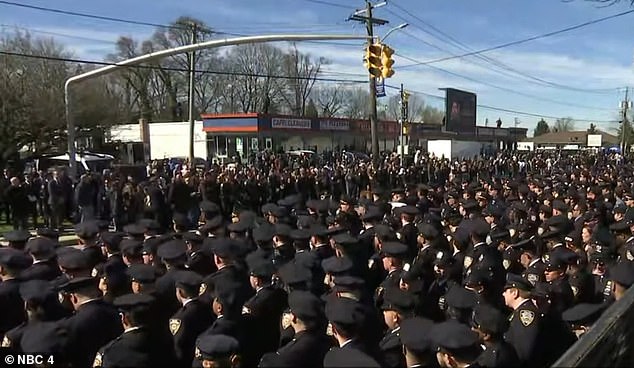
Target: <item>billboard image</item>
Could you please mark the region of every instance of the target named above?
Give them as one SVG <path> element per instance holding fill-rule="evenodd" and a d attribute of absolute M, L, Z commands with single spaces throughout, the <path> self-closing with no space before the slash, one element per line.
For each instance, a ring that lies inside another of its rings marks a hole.
<path fill-rule="evenodd" d="M 476 117 L 477 99 L 476 94 L 451 88 L 446 88 L 446 130 L 461 133 L 475 133 L 476 128 Z"/>

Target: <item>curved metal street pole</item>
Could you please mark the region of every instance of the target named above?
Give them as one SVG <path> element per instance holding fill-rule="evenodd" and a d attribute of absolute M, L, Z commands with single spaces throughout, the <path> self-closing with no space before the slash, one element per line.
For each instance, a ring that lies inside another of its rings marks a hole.
<path fill-rule="evenodd" d="M 155 52 L 118 62 L 115 64 L 106 66 L 69 78 L 65 83 L 64 89 L 65 95 L 65 107 L 67 123 L 69 163 L 69 175 L 74 178 L 76 177 L 77 169 L 75 139 L 75 127 L 72 114 L 72 98 L 70 92 L 70 85 L 82 81 L 99 77 L 113 72 L 121 68 L 135 65 L 152 60 L 166 57 L 182 53 L 192 52 L 198 50 L 244 44 L 285 41 L 307 41 L 330 40 L 367 40 L 369 36 L 349 35 L 261 35 L 208 41 L 200 43 L 182 46 Z"/>

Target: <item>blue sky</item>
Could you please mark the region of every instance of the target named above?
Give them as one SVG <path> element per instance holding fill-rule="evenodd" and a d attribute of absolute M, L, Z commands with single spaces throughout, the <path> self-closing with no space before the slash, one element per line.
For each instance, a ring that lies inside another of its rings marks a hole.
<path fill-rule="evenodd" d="M 624 86 L 634 86 L 634 40 L 631 36 L 634 13 L 555 36 L 483 54 L 491 59 L 484 61 L 471 56 L 433 64 L 434 68 L 420 66 L 397 69 L 412 62 L 396 56 L 396 74 L 388 83 L 395 86 L 404 83 L 406 89 L 436 95 L 443 94 L 437 88 L 450 87 L 477 92 L 479 104 L 547 116 L 570 116 L 579 120 L 575 127 L 585 129 L 590 123 L 580 119 L 597 121 L 599 128 L 609 131 L 615 129 L 619 102 L 624 97 Z M 465 53 L 441 35 L 435 34 L 430 25 L 471 49 L 476 50 L 552 31 L 629 10 L 629 1 L 602 9 L 586 1 L 565 2 L 554 0 L 509 1 L 505 0 L 390 0 L 387 6 L 375 10 L 375 16 L 389 20 L 389 25 L 375 28 L 378 36 L 407 19 L 410 25 L 405 30 L 393 33 L 388 40 L 397 53 L 415 60 L 424 61 Z M 356 0 L 327 0 L 340 6 L 321 4 L 306 0 L 211 0 L 112 0 L 105 2 L 69 0 L 16 0 L 20 3 L 162 24 L 167 24 L 181 15 L 195 16 L 219 31 L 244 34 L 309 33 L 362 34 L 366 31 L 360 24 L 345 21 L 348 15 L 364 2 Z M 141 39 L 150 36 L 154 29 L 150 27 L 109 22 L 38 11 L 0 4 L 0 31 L 9 32 L 16 26 L 30 29 L 34 35 L 55 38 L 66 45 L 82 58 L 99 60 L 112 51 L 119 34 Z M 302 51 L 330 59 L 324 76 L 340 78 L 360 79 L 363 73 L 361 41 L 345 41 L 359 44 L 358 48 L 327 43 L 304 43 L 299 46 Z M 486 118 L 493 123 L 499 116 L 507 127 L 518 117 L 520 125 L 532 129 L 540 118 L 479 108 L 478 124 L 483 126 Z M 441 107 L 442 101 L 428 96 L 423 96 L 428 103 Z M 531 78 L 537 78 L 563 86 L 549 87 Z"/>

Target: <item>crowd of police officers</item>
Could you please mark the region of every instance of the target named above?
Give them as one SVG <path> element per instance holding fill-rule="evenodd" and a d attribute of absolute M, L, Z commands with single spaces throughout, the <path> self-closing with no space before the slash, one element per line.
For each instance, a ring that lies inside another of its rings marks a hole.
<path fill-rule="evenodd" d="M 4 352 L 54 353 L 54 366 L 75 367 L 469 367 L 545 367 L 557 360 L 634 282 L 634 197 L 631 164 L 602 155 L 559 159 L 545 172 L 541 169 L 504 172 L 511 175 L 474 175 L 468 170 L 447 166 L 445 177 L 427 175 L 424 184 L 404 181 L 401 187 L 385 187 L 372 182 L 369 192 L 356 195 L 326 193 L 317 199 L 308 199 L 299 191 L 257 208 L 239 207 L 228 216 L 222 213 L 226 198 L 200 201 L 201 222 L 193 230 L 189 214 L 174 211 L 169 229 L 151 216 L 126 225 L 121 231 L 110 231 L 110 221 L 85 221 L 76 225 L 77 246 L 60 246 L 57 231 L 39 228 L 36 237 L 22 230 L 3 234 L 8 244 L 0 249 L 0 333 Z M 542 156 L 531 161 L 537 168 Z"/>

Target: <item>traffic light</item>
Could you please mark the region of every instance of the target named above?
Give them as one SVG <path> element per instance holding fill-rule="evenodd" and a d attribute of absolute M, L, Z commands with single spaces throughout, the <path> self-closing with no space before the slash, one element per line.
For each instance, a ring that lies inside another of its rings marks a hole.
<path fill-rule="evenodd" d="M 381 44 L 376 43 L 371 45 L 367 46 L 365 55 L 364 60 L 364 64 L 370 74 L 375 77 L 381 77 L 382 73 L 381 58 Z"/>
<path fill-rule="evenodd" d="M 394 71 L 392 68 L 394 61 L 392 58 L 394 51 L 393 49 L 386 45 L 382 45 L 381 52 L 381 75 L 384 79 L 392 77 L 394 75 Z"/>

